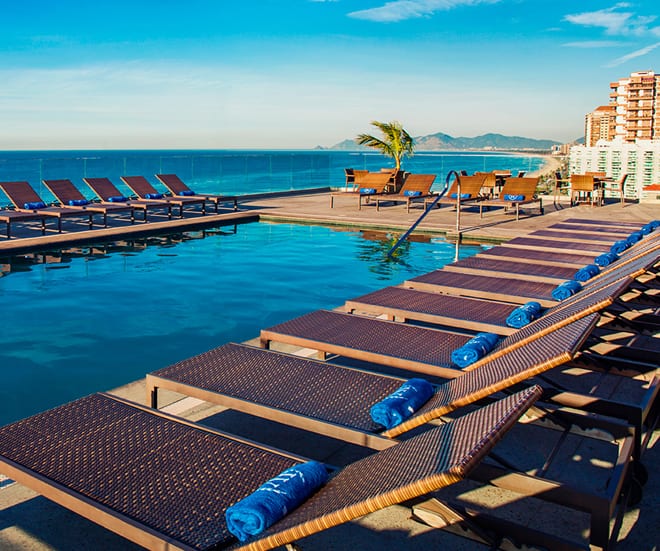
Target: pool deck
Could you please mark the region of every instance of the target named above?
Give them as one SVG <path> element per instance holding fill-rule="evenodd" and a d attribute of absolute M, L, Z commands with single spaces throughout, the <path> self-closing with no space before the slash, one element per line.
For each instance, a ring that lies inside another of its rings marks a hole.
<path fill-rule="evenodd" d="M 358 210 L 355 197 L 335 198 L 335 209 L 331 209 L 328 190 L 314 193 L 247 198 L 241 202 L 239 211 L 216 215 L 212 214 L 186 213 L 183 219 L 150 216 L 154 222 L 131 225 L 127 219 L 112 220 L 109 228 L 89 231 L 67 219 L 63 234 L 49 233 L 41 238 L 35 230 L 15 228 L 16 239 L 0 239 L 0 256 L 38 249 L 88 243 L 92 240 L 111 240 L 150 233 L 173 232 L 222 224 L 233 224 L 255 220 L 330 225 L 342 229 L 400 231 L 410 226 L 420 214 L 420 208 L 407 213 L 404 205 L 384 206 L 378 211 L 371 205 Z M 0 550 L 132 550 L 138 547 L 51 502 L 18 484 L 11 484 L 0 479 Z M 429 527 L 411 519 L 409 508 L 397 505 L 321 533 L 301 541 L 301 549 L 363 550 L 390 549 L 425 550 L 432 548 L 459 551 L 488 548 L 468 539 Z M 517 223 L 514 216 L 499 209 L 486 212 L 481 220 L 477 209 L 466 209 L 460 217 L 463 240 L 499 242 L 529 233 L 568 218 L 637 222 L 641 224 L 660 217 L 660 205 L 627 203 L 622 208 L 618 202 L 601 207 L 553 205 L 552 196 L 544 199 L 545 215 L 523 216 Z M 364 455 L 363 449 L 264 420 L 259 420 L 190 399 L 179 400 L 172 396 L 168 411 L 280 447 L 284 441 L 288 450 L 336 465 L 344 464 Z M 644 458 L 650 477 L 645 487 L 642 501 L 627 511 L 620 530 L 617 550 L 654 550 L 660 540 L 660 471 L 654 466 L 660 464 L 660 430 L 656 430 Z M 579 538 L 587 520 L 580 515 L 554 507 L 538 509 L 522 504 L 502 491 L 464 485 L 457 489 L 465 500 L 477 507 L 506 507 L 508 514 L 533 526 L 543 516 L 543 528 L 558 533 L 574 530 Z M 418 228 L 418 234 L 456 236 L 456 213 L 449 207 L 433 210 Z M 110 392 L 144 403 L 146 398 L 144 380 L 137 380 Z M 506 541 L 500 549 L 514 549 Z M 168 401 L 164 392 L 160 399 Z"/>

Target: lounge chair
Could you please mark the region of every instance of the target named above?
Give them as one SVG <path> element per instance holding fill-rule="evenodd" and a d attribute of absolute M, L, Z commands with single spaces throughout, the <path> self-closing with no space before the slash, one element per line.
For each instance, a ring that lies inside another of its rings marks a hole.
<path fill-rule="evenodd" d="M 113 204 L 106 204 L 92 203 L 75 187 L 71 181 L 67 179 L 61 180 L 43 180 L 44 184 L 55 197 L 62 207 L 77 210 L 87 211 L 99 213 L 103 215 L 103 223 L 107 228 L 107 214 L 129 212 L 131 224 L 135 222 L 134 210 L 132 206 L 119 203 Z"/>
<path fill-rule="evenodd" d="M 393 174 L 389 172 L 368 172 L 365 174 L 356 174 L 355 179 L 355 185 L 357 189 L 355 191 L 341 192 L 332 192 L 330 195 L 331 200 L 330 205 L 334 209 L 334 201 L 335 197 L 358 197 L 358 210 L 361 210 L 363 199 L 368 203 L 370 198 L 384 194 L 389 184 Z"/>
<path fill-rule="evenodd" d="M 363 175 L 368 173 L 368 170 L 364 170 L 349 168 L 345 168 L 345 174 L 346 180 L 345 191 L 356 191 L 356 176 L 358 179 Z"/>
<path fill-rule="evenodd" d="M 542 198 L 536 194 L 536 188 L 538 184 L 539 178 L 511 177 L 513 178 L 507 178 L 497 198 L 489 199 L 479 203 L 480 209 L 480 217 L 483 217 L 483 207 L 502 206 L 506 209 L 515 208 L 516 220 L 519 220 L 520 206 L 527 205 L 538 202 L 540 215 L 544 213 Z"/>
<path fill-rule="evenodd" d="M 61 233 L 62 229 L 62 218 L 87 218 L 89 228 L 92 229 L 94 212 L 88 210 L 83 212 L 60 207 L 48 206 L 41 198 L 28 182 L 22 181 L 14 182 L 0 182 L 0 187 L 14 205 L 17 212 L 28 213 L 33 215 L 53 217 L 58 219 L 58 232 Z"/>
<path fill-rule="evenodd" d="M 407 213 L 411 204 L 420 201 L 424 204 L 431 195 L 431 188 L 436 178 L 436 174 L 409 174 L 404 181 L 402 186 L 398 193 L 379 196 L 376 197 L 376 209 L 379 210 L 380 204 L 385 202 L 400 203 L 405 203 Z"/>
<path fill-rule="evenodd" d="M 0 221 L 6 223 L 6 235 L 7 239 L 11 239 L 11 227 L 13 223 L 18 222 L 41 221 L 41 232 L 43 236 L 45 233 L 45 219 L 48 218 L 44 215 L 34 213 L 22 212 L 6 209 L 0 209 Z"/>
<path fill-rule="evenodd" d="M 122 203 L 130 206 L 136 210 L 142 210 L 144 215 L 143 221 L 147 223 L 148 210 L 167 210 L 167 215 L 171 220 L 172 212 L 172 204 L 166 203 L 125 197 L 119 189 L 107 178 L 102 177 L 100 178 L 83 178 L 83 180 L 99 198 L 102 204 L 113 204 Z"/>
<path fill-rule="evenodd" d="M 369 417 L 369 408 L 397 389 L 406 380 L 239 344 L 228 344 L 147 375 L 147 398 L 154 408 L 158 406 L 158 389 L 165 389 L 257 416 L 375 449 L 384 449 L 393 445 L 393 439 L 426 423 L 531 378 L 557 369 L 577 352 L 584 335 L 595 322 L 596 315 L 591 315 L 542 336 L 529 347 L 519 348 L 459 377 L 440 384 L 431 398 L 410 418 L 385 431 Z M 614 424 L 617 443 L 611 447 L 617 455 L 611 479 L 606 485 L 607 502 L 602 495 L 585 493 L 577 485 L 560 498 L 574 507 L 576 502 L 593 515 L 592 525 L 595 539 L 603 532 L 603 517 L 609 521 L 626 478 L 626 471 L 634 454 L 633 466 L 643 473 L 643 467 L 636 462 L 640 457 L 632 452 L 633 439 L 641 440 L 640 431 L 633 436 L 622 425 Z M 600 419 L 594 419 L 591 404 L 596 403 L 597 410 L 610 416 L 621 413 L 621 403 L 591 395 L 585 396 L 553 388 L 557 404 L 581 405 L 590 415 L 576 414 L 573 419 L 582 432 L 589 429 L 604 429 Z M 519 481 L 524 480 L 530 484 L 551 484 L 546 474 L 530 477 L 521 473 L 510 473 L 490 482 L 520 491 Z M 643 393 L 647 402 L 657 396 L 659 380 Z M 570 430 L 571 417 L 562 412 L 560 418 L 566 430 Z M 626 415 L 632 417 L 640 411 L 625 403 Z M 554 415 L 550 413 L 545 420 L 551 423 Z"/>
<path fill-rule="evenodd" d="M 147 548 L 201 550 L 236 547 L 238 542 L 227 528 L 224 513 L 231 506 L 286 469 L 304 462 L 304 458 L 254 443 L 103 394 L 96 394 L 0 428 L 0 472 L 84 517 Z M 480 409 L 350 465 L 333 475 L 328 483 L 280 521 L 237 547 L 250 549 L 271 549 L 381 509 L 431 492 L 465 478 L 539 396 L 540 390 L 534 387 Z"/>
<path fill-rule="evenodd" d="M 466 204 L 471 205 L 484 199 L 481 193 L 481 190 L 486 178 L 486 175 L 474 175 L 474 176 L 460 175 L 460 198 L 458 192 L 458 180 L 454 180 L 446 195 L 437 201 L 438 208 L 445 204 L 456 207 L 458 201 L 462 205 Z"/>
<path fill-rule="evenodd" d="M 197 194 L 192 191 L 176 174 L 156 174 L 156 178 L 163 183 L 175 197 L 190 197 L 198 199 L 203 199 L 213 204 L 215 208 L 215 212 L 218 213 L 218 205 L 224 203 L 232 203 L 234 211 L 238 210 L 237 198 L 232 196 Z"/>
<path fill-rule="evenodd" d="M 179 207 L 179 214 L 182 219 L 183 215 L 183 207 L 189 205 L 200 205 L 202 210 L 202 215 L 206 214 L 206 200 L 202 198 L 190 197 L 171 197 L 161 193 L 143 176 L 122 176 L 121 179 L 133 192 L 138 198 L 155 202 Z"/>

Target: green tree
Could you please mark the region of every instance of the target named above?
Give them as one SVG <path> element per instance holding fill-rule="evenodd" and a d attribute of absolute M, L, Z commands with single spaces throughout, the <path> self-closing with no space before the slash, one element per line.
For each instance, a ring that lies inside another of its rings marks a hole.
<path fill-rule="evenodd" d="M 380 138 L 367 134 L 361 134 L 354 140 L 360 145 L 364 145 L 378 150 L 385 155 L 394 158 L 397 171 L 401 169 L 401 161 L 406 156 L 412 156 L 414 153 L 414 144 L 412 138 L 399 122 L 393 121 L 388 123 L 376 121 L 372 121 L 371 124 L 380 130 L 383 136 Z"/>

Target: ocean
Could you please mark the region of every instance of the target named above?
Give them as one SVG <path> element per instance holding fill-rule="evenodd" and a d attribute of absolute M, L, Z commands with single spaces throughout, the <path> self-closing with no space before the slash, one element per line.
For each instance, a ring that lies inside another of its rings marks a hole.
<path fill-rule="evenodd" d="M 90 151 L 14 151 L 0 152 L 0 181 L 28 181 L 47 202 L 54 199 L 42 183 L 42 179 L 70 179 L 90 198 L 94 197 L 82 181 L 82 177 L 108 177 L 125 193 L 130 193 L 120 180 L 120 176 L 143 175 L 156 184 L 155 173 L 175 173 L 198 193 L 238 195 L 323 187 L 340 187 L 345 183 L 344 168 L 376 170 L 393 166 L 392 160 L 376 152 L 354 152 L 321 150 L 275 151 L 257 150 L 194 150 Z M 402 169 L 417 173 L 432 173 L 437 175 L 435 187 L 441 189 L 450 170 L 473 172 L 510 169 L 514 174 L 521 170 L 532 172 L 540 168 L 544 161 L 539 157 L 493 152 L 420 152 L 403 160 Z M 0 207 L 10 203 L 0 190 Z"/>

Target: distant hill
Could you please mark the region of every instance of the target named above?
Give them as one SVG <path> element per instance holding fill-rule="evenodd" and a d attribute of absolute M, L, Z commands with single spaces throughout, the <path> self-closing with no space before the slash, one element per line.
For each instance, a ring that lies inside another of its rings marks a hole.
<path fill-rule="evenodd" d="M 471 138 L 465 137 L 454 137 L 440 132 L 431 135 L 414 137 L 416 151 L 459 150 L 521 150 L 548 151 L 555 145 L 562 145 L 559 141 L 535 139 L 517 136 L 507 136 L 494 133 L 490 133 Z M 370 149 L 359 145 L 351 138 L 327 148 L 333 150 L 341 150 L 360 151 Z"/>

